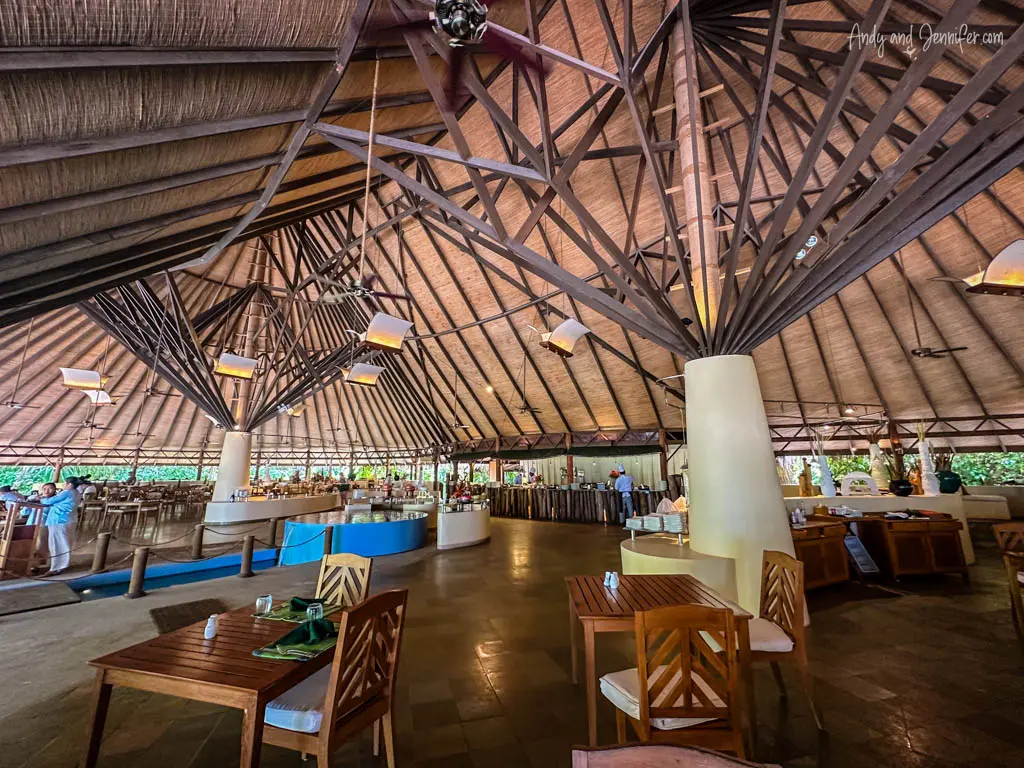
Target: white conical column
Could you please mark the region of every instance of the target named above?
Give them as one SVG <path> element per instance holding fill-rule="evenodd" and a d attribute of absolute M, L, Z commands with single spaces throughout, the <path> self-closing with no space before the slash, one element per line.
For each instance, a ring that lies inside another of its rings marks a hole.
<path fill-rule="evenodd" d="M 221 454 L 217 478 L 213 492 L 212 501 L 228 501 L 232 495 L 240 488 L 248 489 L 250 485 L 250 470 L 252 433 L 230 431 L 225 433 Z"/>
<path fill-rule="evenodd" d="M 765 412 L 753 359 L 744 355 L 725 355 L 692 360 L 685 364 L 685 381 L 690 499 L 690 547 L 697 552 L 731 559 L 735 562 L 738 603 L 756 615 L 759 607 L 762 552 L 767 549 L 794 554 L 794 549 Z"/>

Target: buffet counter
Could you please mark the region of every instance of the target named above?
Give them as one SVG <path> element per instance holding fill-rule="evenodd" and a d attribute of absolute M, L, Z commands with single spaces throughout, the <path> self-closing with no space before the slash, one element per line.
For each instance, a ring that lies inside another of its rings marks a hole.
<path fill-rule="evenodd" d="M 280 561 L 281 566 L 321 560 L 326 553 L 352 553 L 367 557 L 382 556 L 421 548 L 425 545 L 427 534 L 427 514 L 423 512 L 358 512 L 322 515 L 307 520 L 286 522 Z M 330 536 L 329 550 L 325 546 L 324 538 L 328 531 Z"/>
<path fill-rule="evenodd" d="M 490 511 L 486 505 L 477 503 L 464 505 L 460 509 L 450 508 L 437 515 L 437 550 L 443 550 L 472 546 L 490 540 Z"/>
<path fill-rule="evenodd" d="M 975 563 L 975 555 L 961 496 L 957 494 L 942 494 L 937 496 L 917 496 L 913 495 L 906 497 L 889 496 L 857 495 L 833 497 L 816 496 L 810 497 L 788 498 L 784 500 L 788 513 L 800 508 L 810 513 L 812 507 L 820 506 L 829 507 L 840 507 L 845 506 L 863 513 L 875 512 L 880 513 L 913 510 L 926 510 L 948 514 L 962 524 L 959 533 L 965 560 L 968 565 Z"/>
<path fill-rule="evenodd" d="M 338 507 L 342 504 L 340 495 L 335 492 L 326 494 L 307 496 L 295 496 L 280 498 L 250 497 L 242 501 L 207 502 L 204 520 L 205 525 L 226 525 L 292 517 L 300 515 L 324 512 Z"/>
<path fill-rule="evenodd" d="M 487 497 L 492 516 L 567 522 L 583 522 L 617 524 L 624 513 L 622 495 L 614 490 L 580 489 L 569 489 L 552 486 L 502 486 L 487 488 Z M 637 516 L 653 513 L 661 500 L 670 497 L 669 491 L 635 490 L 632 492 L 634 512 Z"/>

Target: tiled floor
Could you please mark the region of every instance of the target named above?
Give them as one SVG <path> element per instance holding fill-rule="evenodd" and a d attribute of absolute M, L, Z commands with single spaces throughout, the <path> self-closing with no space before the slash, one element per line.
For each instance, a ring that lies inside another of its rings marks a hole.
<path fill-rule="evenodd" d="M 438 554 L 431 549 L 376 561 L 373 588 L 409 587 L 410 605 L 396 698 L 399 766 L 481 767 L 569 765 L 570 748 L 587 737 L 583 691 L 570 683 L 565 574 L 600 572 L 617 567 L 620 530 L 597 527 L 495 520 L 490 544 Z M 1004 583 L 993 550 L 982 545 L 968 587 L 956 578 L 901 583 L 898 594 L 853 586 L 813 594 L 811 648 L 818 695 L 828 732 L 818 733 L 797 687 L 792 686 L 788 705 L 780 702 L 770 674 L 756 672 L 759 726 L 757 759 L 789 766 L 936 766 L 1018 766 L 1024 764 L 1024 657 L 1010 623 Z M 217 596 L 230 605 L 243 605 L 263 590 L 283 596 L 307 591 L 315 576 L 314 566 L 264 571 L 251 580 L 232 578 L 168 588 L 136 602 L 113 598 L 0 620 L 0 767 L 63 768 L 75 765 L 85 724 L 90 677 L 86 659 L 154 634 L 146 612 L 153 606 Z M 210 767 L 237 765 L 240 716 L 234 711 L 137 692 L 115 690 L 100 765 L 106 768 Z M 598 638 L 598 668 L 604 672 L 630 665 L 630 637 L 605 635 Z M 333 766 L 375 766 L 368 736 L 337 751 Z M 268 768 L 303 765 L 296 754 L 267 747 L 262 764 Z M 599 701 L 601 741 L 614 741 L 612 709 Z"/>

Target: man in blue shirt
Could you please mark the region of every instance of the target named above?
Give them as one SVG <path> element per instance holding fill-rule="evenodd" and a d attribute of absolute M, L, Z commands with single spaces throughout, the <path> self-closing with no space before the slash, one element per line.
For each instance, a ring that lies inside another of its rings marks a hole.
<path fill-rule="evenodd" d="M 43 486 L 43 496 L 38 502 L 46 507 L 46 515 L 43 523 L 47 528 L 50 559 L 50 569 L 46 575 L 56 575 L 66 570 L 70 563 L 70 538 L 69 534 L 79 502 L 79 498 L 77 490 L 78 478 L 70 478 L 65 484 L 64 490 L 57 494 L 55 483 L 48 483 Z"/>
<path fill-rule="evenodd" d="M 615 490 L 621 493 L 625 511 L 625 517 L 630 519 L 634 515 L 632 494 L 633 486 L 633 480 L 631 476 L 625 473 L 624 465 L 618 464 L 618 476 L 615 480 Z"/>

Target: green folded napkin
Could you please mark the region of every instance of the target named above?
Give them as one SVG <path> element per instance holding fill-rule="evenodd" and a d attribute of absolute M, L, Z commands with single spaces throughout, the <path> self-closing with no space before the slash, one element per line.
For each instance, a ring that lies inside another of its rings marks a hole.
<path fill-rule="evenodd" d="M 312 604 L 319 604 L 323 605 L 324 601 L 320 598 L 308 598 L 292 597 L 289 602 L 290 609 L 295 612 L 304 611 Z"/>
<path fill-rule="evenodd" d="M 253 651 L 254 656 L 265 658 L 304 661 L 312 658 L 336 644 L 338 633 L 332 622 L 322 619 L 311 622 L 304 622 L 275 642 Z"/>

